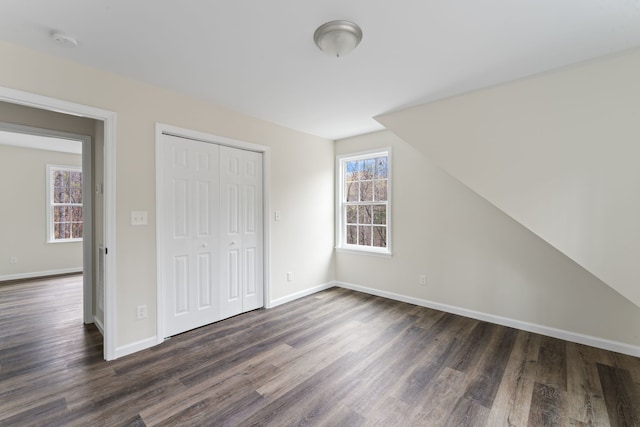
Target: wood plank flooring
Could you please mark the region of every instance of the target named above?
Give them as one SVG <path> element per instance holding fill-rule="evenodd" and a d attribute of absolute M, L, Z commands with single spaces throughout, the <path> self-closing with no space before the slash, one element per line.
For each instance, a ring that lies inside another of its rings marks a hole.
<path fill-rule="evenodd" d="M 258 310 L 173 337 L 157 347 L 109 363 L 102 360 L 102 337 L 93 325 L 82 325 L 81 277 L 77 276 L 0 285 L 0 426 L 442 426 L 640 426 L 640 359 L 338 288 L 331 289 L 269 310 Z"/>

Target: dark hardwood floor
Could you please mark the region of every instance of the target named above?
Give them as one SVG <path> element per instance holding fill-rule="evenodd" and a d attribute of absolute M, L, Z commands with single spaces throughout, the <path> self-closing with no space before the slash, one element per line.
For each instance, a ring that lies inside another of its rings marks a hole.
<path fill-rule="evenodd" d="M 0 284 L 0 426 L 118 426 L 187 425 L 210 426 L 461 426 L 632 426 L 640 424 L 640 359 L 342 289 L 335 288 L 268 310 L 259 310 L 176 336 L 157 347 L 111 362 L 102 361 L 102 337 L 94 327 L 81 325 L 81 279 L 75 276 L 14 284 Z"/>

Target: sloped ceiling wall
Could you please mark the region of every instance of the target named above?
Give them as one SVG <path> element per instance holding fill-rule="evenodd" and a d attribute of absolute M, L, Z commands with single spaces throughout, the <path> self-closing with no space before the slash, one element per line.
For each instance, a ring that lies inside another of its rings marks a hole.
<path fill-rule="evenodd" d="M 640 49 L 626 53 L 472 93 L 384 115 L 376 119 L 405 141 L 422 151 L 447 172 L 542 238 L 631 301 L 640 307 L 640 78 Z"/>

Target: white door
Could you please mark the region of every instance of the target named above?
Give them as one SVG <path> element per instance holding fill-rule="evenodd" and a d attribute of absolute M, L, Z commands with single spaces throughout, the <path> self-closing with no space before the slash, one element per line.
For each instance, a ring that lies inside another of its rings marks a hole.
<path fill-rule="evenodd" d="M 173 136 L 162 135 L 160 186 L 162 193 L 162 223 L 160 227 L 163 270 L 165 336 L 170 336 L 263 306 L 263 211 L 262 188 L 262 154 Z"/>
<path fill-rule="evenodd" d="M 220 146 L 221 210 L 221 265 L 220 276 L 221 286 L 222 316 L 226 318 L 237 314 L 255 309 L 263 306 L 263 223 L 262 180 L 262 154 L 254 152 Z"/>
<path fill-rule="evenodd" d="M 219 147 L 214 144 L 208 144 L 163 134 L 162 158 L 163 180 L 160 184 L 163 192 L 163 229 L 161 233 L 163 244 L 164 288 L 165 336 L 171 336 L 221 319 L 220 314 L 218 274 L 219 267 Z"/>

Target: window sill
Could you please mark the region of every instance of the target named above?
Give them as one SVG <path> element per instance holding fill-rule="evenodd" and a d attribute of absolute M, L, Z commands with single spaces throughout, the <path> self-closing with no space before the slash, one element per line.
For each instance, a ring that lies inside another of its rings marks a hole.
<path fill-rule="evenodd" d="M 83 239 L 66 239 L 64 240 L 49 240 L 45 243 L 50 244 L 69 243 L 83 242 Z"/>
<path fill-rule="evenodd" d="M 392 258 L 392 253 L 390 252 L 375 251 L 356 249 L 340 247 L 336 247 L 335 250 L 340 253 L 346 253 L 358 255 L 364 255 L 377 257 L 388 258 Z"/>

